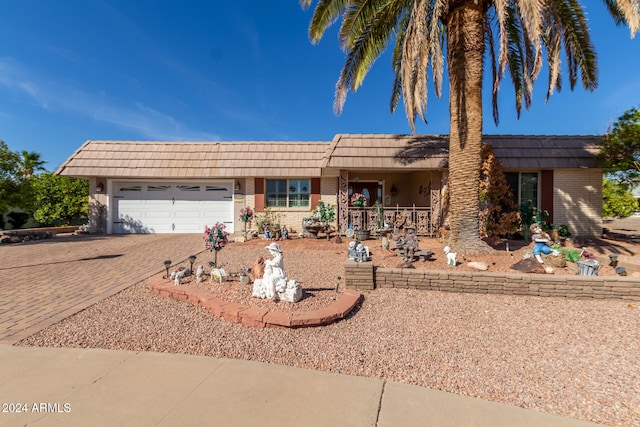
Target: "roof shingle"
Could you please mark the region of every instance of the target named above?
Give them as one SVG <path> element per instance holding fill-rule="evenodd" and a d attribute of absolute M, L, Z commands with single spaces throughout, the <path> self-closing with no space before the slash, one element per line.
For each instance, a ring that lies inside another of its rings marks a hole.
<path fill-rule="evenodd" d="M 366 169 L 389 170 L 401 168 L 407 170 L 446 169 L 448 165 L 448 135 L 401 135 L 337 134 L 331 142 L 283 142 L 265 141 L 221 142 L 153 142 L 131 141 L 87 141 L 55 172 L 62 175 L 82 177 L 96 176 L 116 178 L 208 178 L 231 177 L 318 177 L 342 169 Z M 483 141 L 492 146 L 495 154 L 505 169 L 545 169 L 598 167 L 594 156 L 598 150 L 599 136 L 538 136 L 516 135 L 484 135 Z"/>

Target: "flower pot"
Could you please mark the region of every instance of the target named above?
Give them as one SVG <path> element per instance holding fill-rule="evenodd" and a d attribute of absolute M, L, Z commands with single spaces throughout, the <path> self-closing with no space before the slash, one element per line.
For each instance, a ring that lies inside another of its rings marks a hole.
<path fill-rule="evenodd" d="M 579 261 L 578 260 L 577 264 L 579 268 L 578 275 L 589 276 L 597 276 L 600 265 L 598 261 L 590 259 Z"/>
<path fill-rule="evenodd" d="M 367 240 L 370 238 L 370 230 L 368 229 L 359 229 L 354 231 L 356 232 L 354 233 L 355 237 L 358 241 L 362 241 Z"/>

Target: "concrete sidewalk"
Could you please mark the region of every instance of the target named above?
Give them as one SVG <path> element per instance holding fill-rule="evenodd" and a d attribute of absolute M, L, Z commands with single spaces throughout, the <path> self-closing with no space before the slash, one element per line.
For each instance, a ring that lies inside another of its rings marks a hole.
<path fill-rule="evenodd" d="M 583 427 L 597 425 L 543 413 L 424 388 L 368 378 L 349 376 L 255 362 L 183 355 L 88 349 L 65 349 L 15 347 L 0 344 L 0 426 L 51 425 L 78 426 L 273 426 L 338 427 L 357 426 L 398 427 L 404 426 Z"/>

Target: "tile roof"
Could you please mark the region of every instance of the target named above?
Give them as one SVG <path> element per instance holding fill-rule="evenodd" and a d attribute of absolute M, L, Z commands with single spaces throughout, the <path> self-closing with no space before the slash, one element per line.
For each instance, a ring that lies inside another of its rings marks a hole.
<path fill-rule="evenodd" d="M 173 142 L 129 141 L 87 141 L 64 163 L 60 166 L 56 173 L 63 175 L 82 177 L 97 176 L 119 178 L 208 178 L 231 177 L 309 177 L 320 177 L 323 156 L 329 146 L 330 142 L 267 142 L 257 141 L 235 142 Z"/>
<path fill-rule="evenodd" d="M 444 169 L 448 167 L 448 135 L 376 135 L 358 134 L 356 135 L 336 135 L 323 164 L 325 168 L 348 169 Z M 505 169 L 548 169 L 598 167 L 594 157 L 600 137 L 596 136 L 541 136 L 519 135 L 484 135 L 482 141 L 492 146 L 495 154 Z"/>
<path fill-rule="evenodd" d="M 427 169 L 446 169 L 448 165 L 448 135 L 337 134 L 331 142 L 284 142 L 262 141 L 228 142 L 155 142 L 133 141 L 87 141 L 55 172 L 62 175 L 82 177 L 96 176 L 118 178 L 209 178 L 232 177 L 317 177 L 343 169 L 365 169 L 388 170 L 401 168 L 410 170 Z M 541 136 L 519 135 L 485 135 L 482 140 L 492 146 L 495 154 L 505 169 L 549 169 L 598 167 L 594 156 L 600 136 Z"/>

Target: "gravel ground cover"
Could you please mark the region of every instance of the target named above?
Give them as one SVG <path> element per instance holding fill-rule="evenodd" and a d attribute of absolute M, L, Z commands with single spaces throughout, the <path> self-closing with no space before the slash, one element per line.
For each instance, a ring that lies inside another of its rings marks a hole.
<path fill-rule="evenodd" d="M 251 360 L 408 383 L 579 419 L 611 425 L 640 426 L 640 310 L 637 305 L 623 302 L 381 289 L 364 293 L 364 300 L 348 318 L 324 327 L 296 329 L 251 328 L 227 322 L 194 305 L 157 296 L 140 283 L 22 341 L 17 345 L 118 349 L 192 354 Z M 249 302 L 271 308 L 305 310 L 333 302 L 337 277 L 344 273 L 346 242 L 338 244 L 322 240 L 300 239 L 282 242 L 285 269 L 289 277 L 300 282 L 308 294 L 299 304 L 277 303 L 250 298 L 251 286 L 242 287 L 235 277 L 221 285 L 203 283 L 228 300 Z M 230 274 L 250 265 L 260 255 L 267 257 L 264 240 L 229 244 L 219 253 L 218 259 Z M 374 252 L 374 263 L 398 263 L 399 259 L 379 249 L 377 241 L 368 241 Z M 431 264 L 417 263 L 417 268 L 441 268 L 440 243 L 432 242 L 438 259 Z M 204 263 L 207 271 L 211 253 L 199 254 L 195 266 Z M 508 261 L 490 261 L 496 270 Z"/>

